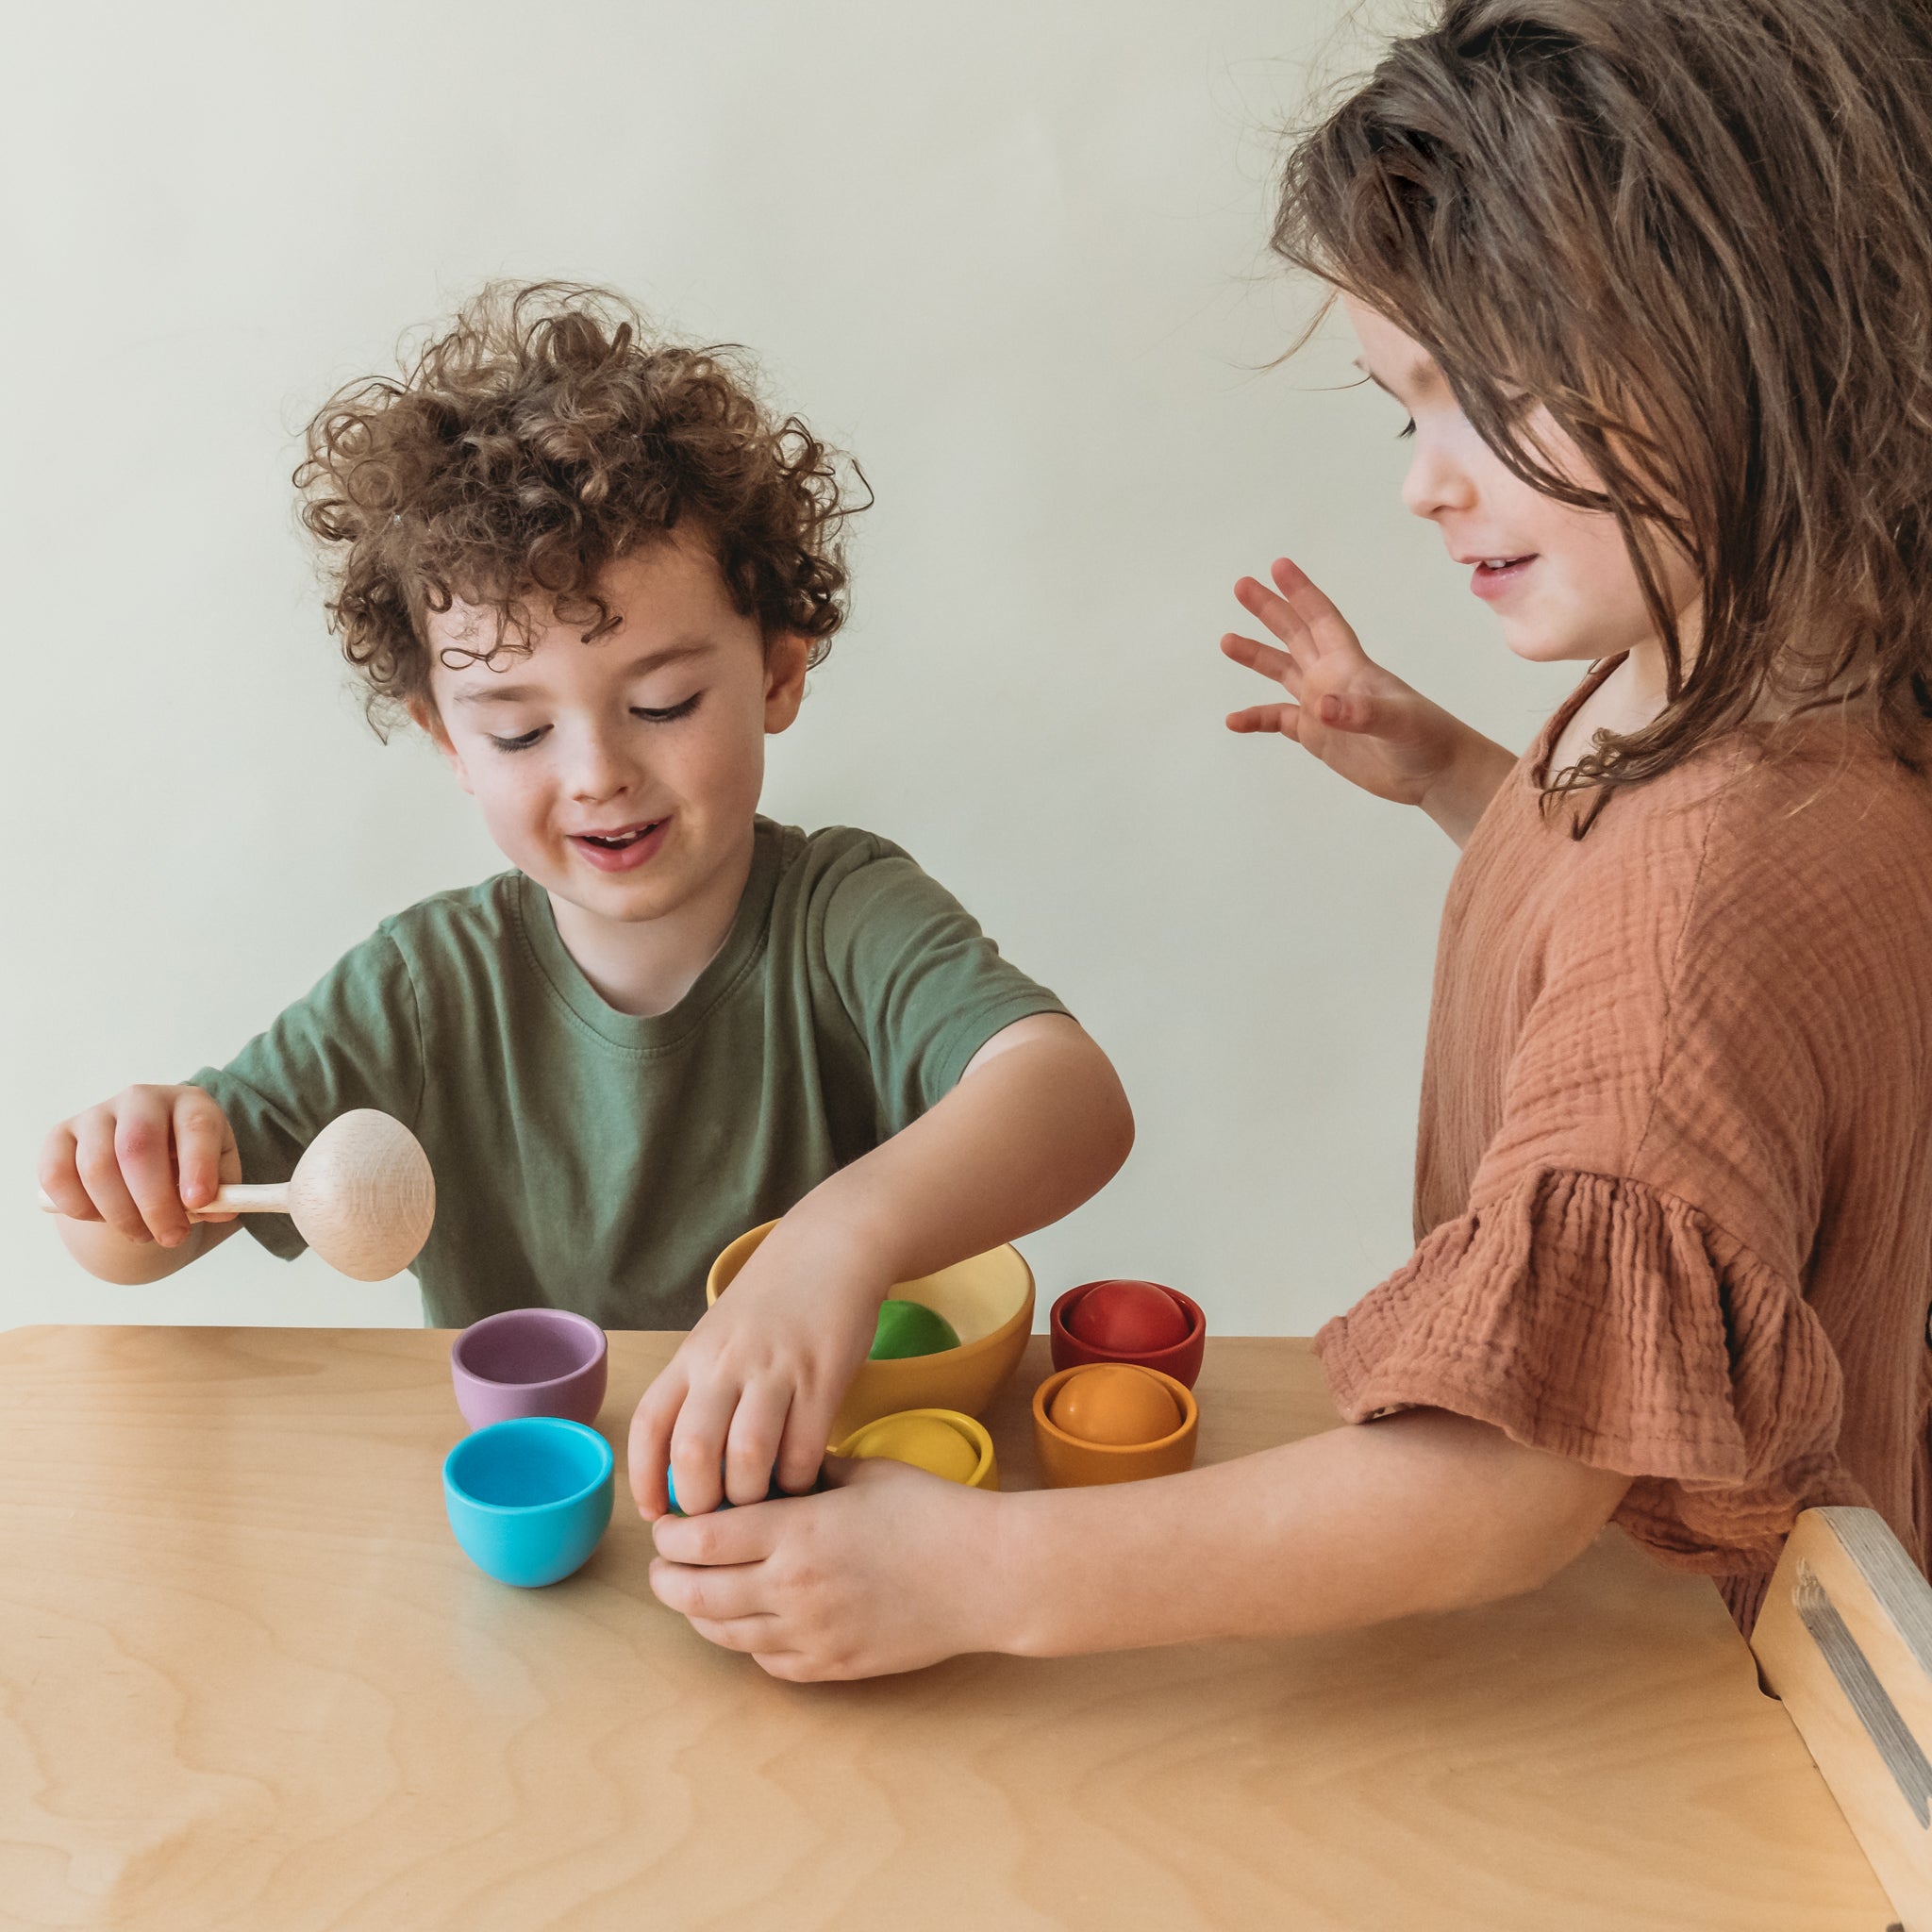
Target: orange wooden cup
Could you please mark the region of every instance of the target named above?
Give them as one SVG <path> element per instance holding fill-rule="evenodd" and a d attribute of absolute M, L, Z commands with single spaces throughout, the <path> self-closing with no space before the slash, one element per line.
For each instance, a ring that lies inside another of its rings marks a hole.
<path fill-rule="evenodd" d="M 1200 1412 L 1192 1391 L 1173 1375 L 1137 1365 L 1115 1363 L 1081 1363 L 1058 1371 L 1038 1385 L 1031 1402 L 1038 1468 L 1046 1487 L 1069 1487 L 1130 1481 L 1183 1473 L 1193 1465 Z M 1052 1421 L 1048 1411 L 1055 1396 L 1074 1377 L 1101 1371 L 1123 1371 L 1150 1376 L 1163 1387 L 1173 1398 L 1181 1419 L 1178 1428 L 1155 1441 L 1119 1445 L 1093 1442 L 1070 1435 Z"/>

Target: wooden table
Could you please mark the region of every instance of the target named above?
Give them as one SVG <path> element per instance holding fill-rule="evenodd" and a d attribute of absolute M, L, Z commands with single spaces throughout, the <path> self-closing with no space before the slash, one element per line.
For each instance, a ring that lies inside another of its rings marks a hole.
<path fill-rule="evenodd" d="M 442 1517 L 439 1460 L 460 1430 L 446 1379 L 447 1333 L 45 1326 L 0 1339 L 0 1925 L 194 1932 L 531 1932 L 538 1927 L 1024 1932 L 1050 1926 L 1326 1930 L 1881 1932 L 1892 1915 L 1827 1791 L 1707 1584 L 1662 1573 L 1613 1532 L 1545 1591 L 1503 1606 L 1314 1641 L 1226 1643 L 1055 1662 L 976 1657 L 872 1684 L 791 1687 L 707 1645 L 647 1593 L 648 1534 L 625 1504 L 592 1563 L 563 1585 L 525 1593 L 486 1579 L 456 1549 Z M 1219 1340 L 1201 1381 L 1203 1458 L 1226 1457 L 1333 1424 L 1307 1343 Z M 1009 1488 L 1033 1482 L 1025 1398 L 1048 1364 L 1041 1340 L 990 1420 Z M 605 1428 L 621 1446 L 630 1407 L 677 1337 L 616 1334 Z"/>

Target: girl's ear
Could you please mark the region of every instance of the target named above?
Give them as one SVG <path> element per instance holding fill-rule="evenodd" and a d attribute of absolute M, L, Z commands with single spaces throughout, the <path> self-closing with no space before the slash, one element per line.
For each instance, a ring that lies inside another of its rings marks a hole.
<path fill-rule="evenodd" d="M 475 791 L 461 756 L 452 742 L 433 703 L 425 696 L 408 700 L 407 708 L 412 723 L 431 740 L 461 789 L 467 792 Z"/>
<path fill-rule="evenodd" d="M 765 729 L 768 734 L 782 732 L 795 720 L 802 701 L 810 648 L 809 640 L 798 632 L 783 631 L 772 635 L 765 653 Z"/>

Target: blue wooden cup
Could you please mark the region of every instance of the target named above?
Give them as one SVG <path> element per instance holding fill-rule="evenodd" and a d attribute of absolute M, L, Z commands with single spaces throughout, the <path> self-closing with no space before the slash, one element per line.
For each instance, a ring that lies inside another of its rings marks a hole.
<path fill-rule="evenodd" d="M 608 1526 L 612 1508 L 614 1458 L 608 1443 L 594 1430 L 569 1419 L 531 1416 L 506 1421 L 476 1430 L 451 1449 L 442 1468 L 449 1524 L 460 1547 L 486 1574 L 518 1587 L 541 1587 L 570 1575 L 588 1560 Z"/>

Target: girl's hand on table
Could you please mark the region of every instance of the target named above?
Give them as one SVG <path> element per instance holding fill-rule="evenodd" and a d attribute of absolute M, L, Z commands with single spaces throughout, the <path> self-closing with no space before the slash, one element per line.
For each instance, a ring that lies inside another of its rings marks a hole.
<path fill-rule="evenodd" d="M 233 1213 L 205 1211 L 204 1206 L 224 1183 L 242 1180 L 240 1157 L 231 1126 L 216 1101 L 199 1086 L 132 1085 L 119 1094 L 58 1124 L 44 1141 L 39 1167 L 39 1183 L 62 1215 L 73 1221 L 102 1223 L 127 1242 L 175 1248 L 187 1241 L 196 1222 L 232 1223 Z"/>
<path fill-rule="evenodd" d="M 711 1643 L 747 1653 L 773 1676 L 800 1681 L 863 1677 L 908 1671 L 965 1652 L 1004 1647 L 996 1641 L 1001 1568 L 995 1549 L 1003 1500 L 883 1458 L 853 1461 L 832 1458 L 824 1471 L 837 1487 L 824 1492 L 699 1518 L 664 1517 L 654 1524 L 653 1591 Z"/>
<path fill-rule="evenodd" d="M 870 1257 L 856 1239 L 795 1212 L 782 1220 L 750 1257 L 725 1294 L 703 1316 L 641 1399 L 630 1428 L 627 1459 L 631 1490 L 642 1515 L 654 1521 L 667 1512 L 666 1466 L 674 1472 L 680 1509 L 691 1517 L 713 1510 L 723 1499 L 740 1507 L 763 1501 L 774 1477 L 788 1491 L 808 1491 L 818 1475 L 834 1416 L 854 1374 L 872 1347 L 880 1305 L 891 1290 L 892 1273 Z"/>
<path fill-rule="evenodd" d="M 1460 843 L 1514 762 L 1513 756 L 1373 661 L 1335 606 L 1291 559 L 1277 558 L 1271 568 L 1274 589 L 1247 576 L 1234 586 L 1237 600 L 1282 646 L 1230 632 L 1220 641 L 1224 654 L 1284 688 L 1290 701 L 1262 703 L 1228 715 L 1227 726 L 1238 733 L 1276 733 L 1294 740 L 1340 775 L 1377 797 L 1423 808 Z"/>

